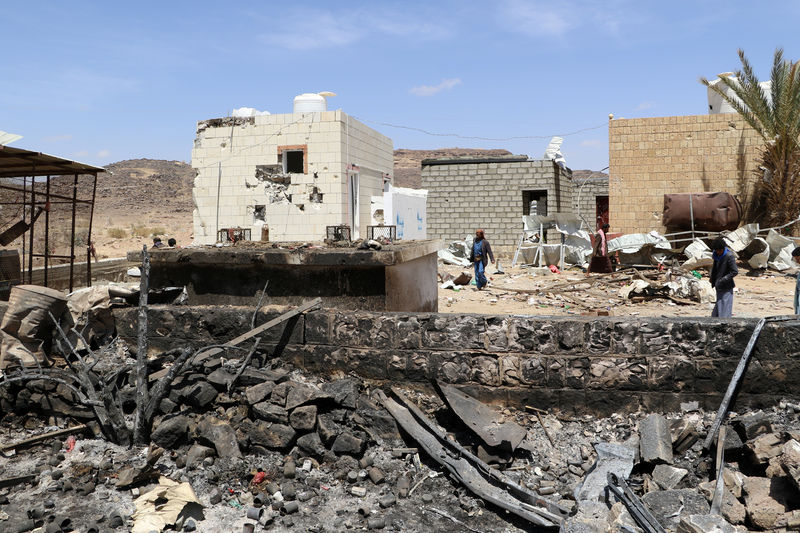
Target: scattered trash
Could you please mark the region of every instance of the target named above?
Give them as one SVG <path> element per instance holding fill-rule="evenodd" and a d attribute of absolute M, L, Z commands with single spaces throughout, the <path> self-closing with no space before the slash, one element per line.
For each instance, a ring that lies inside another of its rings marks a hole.
<path fill-rule="evenodd" d="M 133 501 L 137 509 L 132 516 L 133 522 L 132 533 L 150 533 L 154 531 L 163 531 L 166 527 L 175 525 L 178 520 L 179 515 L 190 516 L 198 520 L 203 520 L 202 511 L 202 506 L 198 500 L 191 486 L 188 482 L 179 483 L 162 476 L 157 487 Z"/>

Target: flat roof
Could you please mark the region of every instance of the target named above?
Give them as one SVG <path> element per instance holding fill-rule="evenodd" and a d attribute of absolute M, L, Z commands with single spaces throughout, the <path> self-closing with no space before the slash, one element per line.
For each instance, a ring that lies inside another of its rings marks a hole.
<path fill-rule="evenodd" d="M 354 247 L 328 246 L 324 244 L 313 245 L 307 248 L 299 247 L 280 247 L 272 248 L 273 243 L 263 243 L 256 241 L 245 241 L 238 245 L 217 247 L 213 245 L 197 246 L 175 249 L 148 249 L 151 265 L 174 263 L 184 266 L 197 265 L 280 265 L 342 267 L 367 266 L 389 266 L 410 261 L 429 254 L 434 254 L 443 247 L 443 241 L 435 239 L 418 240 L 401 241 L 388 245 L 384 245 L 381 250 L 360 250 Z M 128 251 L 127 255 L 128 261 L 141 262 L 141 251 Z"/>
<path fill-rule="evenodd" d="M 469 155 L 465 156 L 460 156 L 436 159 L 438 158 L 423 159 L 420 166 L 433 166 L 457 164 L 501 163 L 527 162 L 529 159 L 527 155 L 506 155 L 490 156 L 480 155 L 476 156 Z"/>
<path fill-rule="evenodd" d="M 65 159 L 55 156 L 23 149 L 0 145 L 0 178 L 5 177 L 11 178 L 16 177 L 41 176 L 69 174 L 96 174 L 107 171 L 103 168 L 90 165 L 71 160 Z"/>

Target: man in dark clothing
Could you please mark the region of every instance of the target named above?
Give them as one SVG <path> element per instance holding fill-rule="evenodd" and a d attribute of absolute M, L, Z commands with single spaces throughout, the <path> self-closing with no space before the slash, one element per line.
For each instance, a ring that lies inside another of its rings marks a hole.
<path fill-rule="evenodd" d="M 489 243 L 485 238 L 483 229 L 477 229 L 470 254 L 470 260 L 474 265 L 476 285 L 478 290 L 482 290 L 488 282 L 485 276 L 485 268 L 488 262 L 494 262 L 494 257 Z"/>
<path fill-rule="evenodd" d="M 711 272 L 711 283 L 716 291 L 716 301 L 714 309 L 712 313 L 712 317 L 723 317 L 728 318 L 732 316 L 733 292 L 735 285 L 733 278 L 738 274 L 738 270 L 734 256 L 732 251 L 726 247 L 725 241 L 721 238 L 716 238 L 712 243 L 711 247 L 713 251 L 712 256 L 714 261 Z"/>

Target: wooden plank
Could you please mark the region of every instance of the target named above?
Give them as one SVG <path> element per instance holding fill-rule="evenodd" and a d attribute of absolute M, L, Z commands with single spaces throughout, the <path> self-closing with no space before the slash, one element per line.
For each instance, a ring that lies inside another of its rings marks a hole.
<path fill-rule="evenodd" d="M 717 472 L 717 476 L 711 508 L 711 514 L 720 515 L 724 489 L 724 444 L 726 432 L 726 426 L 721 426 L 719 430 L 719 437 L 717 443 L 716 458 Z"/>
<path fill-rule="evenodd" d="M 235 338 L 225 344 L 224 346 L 235 346 L 293 317 L 303 313 L 321 304 L 321 298 L 318 297 L 295 308 L 251 330 L 246 333 Z M 224 347 L 219 347 L 203 352 L 199 357 L 195 357 L 194 364 L 198 364 L 203 362 L 212 357 L 216 356 L 224 351 Z"/>

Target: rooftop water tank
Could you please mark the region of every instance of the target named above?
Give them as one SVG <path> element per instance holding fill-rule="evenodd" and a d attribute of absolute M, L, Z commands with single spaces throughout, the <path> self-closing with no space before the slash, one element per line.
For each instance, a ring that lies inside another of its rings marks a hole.
<path fill-rule="evenodd" d="M 299 113 L 322 112 L 327 111 L 327 104 L 325 96 L 315 93 L 305 93 L 294 97 L 293 113 Z"/>

